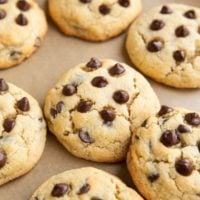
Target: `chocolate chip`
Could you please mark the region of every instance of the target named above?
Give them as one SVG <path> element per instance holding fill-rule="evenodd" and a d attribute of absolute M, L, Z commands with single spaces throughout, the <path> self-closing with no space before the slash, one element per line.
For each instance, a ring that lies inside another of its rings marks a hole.
<path fill-rule="evenodd" d="M 101 117 L 104 121 L 105 122 L 111 121 L 110 122 L 114 120 L 116 117 L 116 116 L 113 110 L 109 108 L 107 108 L 103 110 L 100 112 Z"/>
<path fill-rule="evenodd" d="M 86 66 L 91 69 L 97 69 L 101 67 L 102 65 L 102 63 L 96 58 L 91 58 L 91 59 L 87 64 Z"/>
<path fill-rule="evenodd" d="M 195 126 L 199 126 L 200 124 L 200 118 L 199 114 L 195 113 L 189 113 L 187 114 L 186 114 L 184 119 L 186 120 L 188 124 Z"/>
<path fill-rule="evenodd" d="M 82 113 L 88 112 L 91 108 L 93 103 L 90 101 L 81 101 L 77 106 L 77 110 Z"/>
<path fill-rule="evenodd" d="M 125 91 L 123 90 L 119 90 L 117 91 L 113 94 L 113 98 L 117 103 L 122 104 L 128 102 L 129 98 L 129 94 Z"/>
<path fill-rule="evenodd" d="M 63 101 L 59 101 L 56 106 L 57 113 L 61 113 L 62 111 L 63 105 L 64 107 L 64 102 Z"/>
<path fill-rule="evenodd" d="M 85 3 L 89 3 L 93 0 L 80 0 L 80 2 Z"/>
<path fill-rule="evenodd" d="M 20 10 L 25 11 L 29 10 L 30 6 L 29 3 L 28 3 L 24 0 L 20 0 L 17 2 L 17 6 Z"/>
<path fill-rule="evenodd" d="M 60 184 L 56 184 L 53 189 L 51 193 L 52 196 L 57 197 L 61 197 L 65 195 L 68 191 L 69 188 L 67 184 L 63 183 L 58 183 Z"/>
<path fill-rule="evenodd" d="M 15 20 L 18 25 L 24 26 L 28 24 L 28 20 L 27 19 L 23 14 L 19 14 L 16 19 L 17 20 Z"/>
<path fill-rule="evenodd" d="M 6 156 L 4 152 L 0 152 L 0 168 L 3 168 L 5 166 L 6 162 Z"/>
<path fill-rule="evenodd" d="M 108 82 L 104 77 L 100 76 L 93 78 L 91 82 L 93 86 L 100 88 L 105 87 L 107 87 L 105 86 L 109 83 Z"/>
<path fill-rule="evenodd" d="M 103 200 L 100 198 L 96 197 L 92 197 L 91 200 Z"/>
<path fill-rule="evenodd" d="M 181 50 L 178 50 L 173 53 L 173 57 L 177 62 L 181 62 L 185 61 L 186 56 L 185 51 Z"/>
<path fill-rule="evenodd" d="M 161 40 L 155 39 L 151 41 L 150 41 L 147 46 L 147 49 L 151 52 L 156 52 L 160 51 L 163 47 L 163 42 L 159 41 Z"/>
<path fill-rule="evenodd" d="M 13 118 L 6 118 L 3 123 L 3 127 L 6 132 L 9 132 L 14 128 L 15 124 L 15 119 Z"/>
<path fill-rule="evenodd" d="M 194 10 L 190 10 L 184 13 L 185 18 L 186 17 L 190 19 L 196 19 L 196 14 Z"/>
<path fill-rule="evenodd" d="M 56 109 L 52 108 L 51 107 L 50 112 L 50 113 L 53 118 L 57 118 L 56 117 L 58 113 Z"/>
<path fill-rule="evenodd" d="M 77 89 L 75 85 L 71 84 L 68 84 L 64 86 L 62 90 L 62 94 L 66 96 L 71 96 L 77 92 Z"/>
<path fill-rule="evenodd" d="M 12 60 L 17 60 L 21 57 L 22 53 L 18 51 L 13 50 L 10 52 L 10 56 Z"/>
<path fill-rule="evenodd" d="M 161 30 L 165 25 L 164 21 L 160 20 L 157 20 L 157 19 L 153 21 L 150 26 L 150 29 L 156 31 Z"/>
<path fill-rule="evenodd" d="M 187 159 L 181 159 L 177 161 L 176 161 L 175 165 L 176 171 L 180 174 L 184 176 L 189 176 L 192 172 L 194 168 L 193 164 L 192 163 L 192 162 Z"/>
<path fill-rule="evenodd" d="M 104 15 L 105 15 L 109 14 L 111 9 L 107 6 L 107 5 L 103 4 L 99 7 L 99 12 Z"/>
<path fill-rule="evenodd" d="M 188 28 L 183 25 L 182 25 L 178 27 L 177 27 L 175 31 L 175 33 L 177 37 L 185 37 L 189 35 L 190 33 L 188 29 L 186 29 Z"/>
<path fill-rule="evenodd" d="M 6 16 L 7 15 L 5 10 L 1 9 L 0 10 L 0 20 L 5 18 Z"/>
<path fill-rule="evenodd" d="M 29 111 L 30 110 L 30 106 L 29 101 L 27 97 L 24 97 L 17 102 L 17 106 L 20 110 L 26 112 L 24 111 Z"/>
<path fill-rule="evenodd" d="M 165 5 L 164 5 L 161 10 L 160 13 L 163 14 L 169 14 L 173 13 L 172 9 L 169 7 Z"/>
<path fill-rule="evenodd" d="M 119 5 L 121 5 L 123 7 L 129 7 L 130 3 L 130 1 L 128 0 L 118 0 Z"/>
<path fill-rule="evenodd" d="M 83 194 L 88 193 L 91 187 L 89 184 L 84 184 L 86 185 L 83 185 L 77 193 L 78 195 L 82 195 Z"/>
<path fill-rule="evenodd" d="M 158 113 L 159 117 L 160 116 L 164 115 L 173 111 L 173 109 L 172 108 L 165 105 L 162 105 L 160 111 Z"/>
<path fill-rule="evenodd" d="M 8 0 L 0 0 L 0 4 L 3 4 L 8 2 Z"/>
<path fill-rule="evenodd" d="M 144 121 L 141 125 L 141 127 L 146 127 L 148 119 L 147 121 L 147 119 L 145 120 Z"/>
<path fill-rule="evenodd" d="M 160 174 L 152 174 L 147 177 L 150 182 L 155 182 L 157 179 L 158 181 L 158 179 L 160 176 Z"/>
<path fill-rule="evenodd" d="M 91 144 L 93 142 L 88 132 L 82 129 L 80 129 L 79 131 L 79 135 L 78 133 L 80 139 L 85 143 Z"/>
<path fill-rule="evenodd" d="M 200 140 L 198 143 L 197 141 L 197 146 L 200 153 Z"/>
<path fill-rule="evenodd" d="M 189 133 L 190 131 L 190 129 L 186 126 L 182 124 L 180 124 L 177 129 L 178 132 L 181 133 Z"/>
<path fill-rule="evenodd" d="M 180 141 L 180 139 L 176 131 L 170 130 L 168 130 L 164 132 L 163 133 L 160 139 L 160 140 L 162 143 L 163 144 L 168 147 L 178 144 Z"/>
<path fill-rule="evenodd" d="M 3 92 L 8 90 L 9 89 L 8 85 L 4 79 L 0 78 L 0 92 Z"/>
<path fill-rule="evenodd" d="M 109 74 L 112 76 L 117 76 L 123 74 L 125 71 L 124 67 L 120 64 L 118 63 L 116 64 L 112 67 L 109 69 Z"/>

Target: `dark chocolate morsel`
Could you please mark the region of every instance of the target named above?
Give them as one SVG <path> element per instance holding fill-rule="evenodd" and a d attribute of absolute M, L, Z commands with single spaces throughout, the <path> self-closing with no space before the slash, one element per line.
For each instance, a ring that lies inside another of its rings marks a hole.
<path fill-rule="evenodd" d="M 18 103 L 16 104 L 18 109 L 21 109 L 19 110 L 26 112 L 24 111 L 29 111 L 30 110 L 30 106 L 29 101 L 27 97 L 24 97 L 16 102 Z"/>
<path fill-rule="evenodd" d="M 61 197 L 65 195 L 68 191 L 69 187 L 67 184 L 63 183 L 58 183 L 60 184 L 56 184 L 53 189 L 51 193 L 52 196 L 57 197 Z"/>
<path fill-rule="evenodd" d="M 91 188 L 92 187 L 88 184 L 84 184 L 86 185 L 83 185 L 77 193 L 78 195 L 82 195 L 83 194 L 88 193 Z"/>
<path fill-rule="evenodd" d="M 158 113 L 159 117 L 160 116 L 164 115 L 173 111 L 173 109 L 172 108 L 165 105 L 162 105 L 159 112 Z"/>
<path fill-rule="evenodd" d="M 187 159 L 181 159 L 177 161 L 176 161 L 175 165 L 176 171 L 180 174 L 184 176 L 189 176 L 192 172 L 194 169 L 194 167 L 191 161 Z"/>
<path fill-rule="evenodd" d="M 4 79 L 0 78 L 0 92 L 3 92 L 8 90 L 9 89 L 8 85 Z"/>
<path fill-rule="evenodd" d="M 180 139 L 176 131 L 170 130 L 168 130 L 164 132 L 163 133 L 160 139 L 160 140 L 162 143 L 163 144 L 168 147 L 178 144 L 180 141 Z"/>

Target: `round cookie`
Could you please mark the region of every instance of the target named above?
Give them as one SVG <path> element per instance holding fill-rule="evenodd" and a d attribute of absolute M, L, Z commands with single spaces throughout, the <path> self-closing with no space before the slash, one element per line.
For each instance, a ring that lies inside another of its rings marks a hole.
<path fill-rule="evenodd" d="M 200 154 L 200 114 L 181 108 L 171 108 L 163 105 L 157 115 L 149 118 L 141 127 L 137 129 L 135 136 L 132 139 L 132 143 L 130 146 L 130 150 L 127 157 L 127 163 L 129 171 L 139 191 L 149 200 L 167 200 L 171 199 L 176 200 L 200 200 Z"/>
<path fill-rule="evenodd" d="M 200 28 L 200 9 L 198 8 L 180 4 L 168 4 L 168 5 L 156 7 L 141 16 L 131 27 L 129 31 L 126 43 L 126 47 L 129 55 L 132 61 L 138 69 L 146 75 L 157 81 L 170 86 L 180 88 L 200 88 Z"/>
<path fill-rule="evenodd" d="M 99 162 L 116 162 L 125 159 L 131 135 L 135 127 L 139 126 L 147 117 L 159 110 L 159 102 L 155 94 L 147 81 L 137 72 L 125 64 L 109 59 L 100 60 L 93 58 L 87 63 L 83 63 L 68 71 L 49 92 L 46 98 L 44 111 L 50 130 L 55 134 L 58 139 L 67 149 L 71 153 L 79 157 Z"/>
<path fill-rule="evenodd" d="M 7 68 L 20 63 L 27 58 L 40 46 L 42 39 L 45 34 L 47 30 L 47 24 L 44 13 L 33 0 L 0 0 L 0 36 L 1 34 L 0 41 L 0 69 Z"/>
<path fill-rule="evenodd" d="M 78 169 L 70 170 L 54 176 L 49 179 L 39 187 L 33 195 L 30 200 L 35 200 L 52 199 L 50 200 L 58 199 L 75 200 L 79 199 L 92 200 L 101 200 L 105 199 L 114 200 L 118 199 L 119 200 L 143 200 L 143 198 L 132 189 L 126 186 L 121 180 L 114 176 L 101 170 L 90 167 L 85 167 L 87 168 L 82 168 Z"/>
<path fill-rule="evenodd" d="M 23 89 L 18 88 L 12 84 L 8 83 L 3 79 L 0 79 L 0 185 L 1 185 L 28 172 L 32 168 L 35 166 L 41 156 L 45 145 L 46 135 L 46 127 L 45 122 L 43 118 L 42 112 L 36 100 L 31 96 L 22 90 Z"/>
<path fill-rule="evenodd" d="M 52 18 L 61 30 L 63 32 L 67 35 L 74 36 L 84 39 L 92 41 L 103 41 L 111 38 L 119 34 L 126 29 L 129 25 L 136 17 L 140 13 L 141 9 L 141 0 L 97 0 L 99 1 L 93 0 L 49 0 L 48 3 L 49 7 L 49 11 Z"/>

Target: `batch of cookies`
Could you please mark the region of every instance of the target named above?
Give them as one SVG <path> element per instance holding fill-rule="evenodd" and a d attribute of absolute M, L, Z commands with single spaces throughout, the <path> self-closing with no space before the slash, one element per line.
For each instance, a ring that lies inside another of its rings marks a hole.
<path fill-rule="evenodd" d="M 29 200 L 73 200 L 77 199 L 84 200 L 150 200 L 200 200 L 200 113 L 182 108 L 173 108 L 166 106 L 161 106 L 155 93 L 146 79 L 131 66 L 111 59 L 100 59 L 93 57 L 91 59 L 72 68 L 61 77 L 53 88 L 49 90 L 44 103 L 44 115 L 37 101 L 31 96 L 21 89 L 1 78 L 0 83 L 0 186 L 30 171 L 38 162 L 44 149 L 47 129 L 46 121 L 49 129 L 69 152 L 77 157 L 92 161 L 106 163 L 114 163 L 125 161 L 138 192 L 126 186 L 121 180 L 101 170 L 90 167 L 70 170 L 52 177 L 39 187 Z M 118 35 L 130 26 L 126 40 L 126 48 L 132 62 L 142 73 L 163 84 L 178 88 L 200 88 L 200 9 L 182 4 L 170 4 L 158 6 L 139 16 L 142 9 L 142 4 L 140 0 L 48 0 L 48 7 L 50 16 L 64 34 L 95 42 L 104 41 Z M 20 63 L 31 55 L 41 44 L 47 29 L 47 23 L 45 15 L 34 0 L 0 0 L 0 68 L 8 68 Z"/>

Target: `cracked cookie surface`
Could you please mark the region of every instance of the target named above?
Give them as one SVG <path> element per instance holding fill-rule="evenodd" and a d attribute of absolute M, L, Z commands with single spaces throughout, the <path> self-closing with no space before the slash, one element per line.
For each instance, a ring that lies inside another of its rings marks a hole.
<path fill-rule="evenodd" d="M 45 122 L 43 118 L 42 112 L 36 100 L 31 96 L 25 92 L 21 89 L 10 83 L 7 83 L 4 79 L 0 79 L 0 185 L 5 183 L 26 173 L 34 167 L 40 158 L 44 148 L 46 137 L 46 126 Z"/>
<path fill-rule="evenodd" d="M 200 88 L 200 13 L 200 9 L 198 8 L 180 4 L 169 4 L 167 5 L 161 6 L 154 8 L 141 16 L 131 27 L 129 31 L 126 43 L 126 47 L 130 58 L 137 68 L 146 75 L 157 81 L 170 86 L 180 88 Z"/>
<path fill-rule="evenodd" d="M 137 72 L 127 65 L 110 59 L 100 60 L 93 58 L 87 63 L 83 63 L 68 71 L 49 92 L 46 98 L 44 112 L 51 132 L 55 134 L 58 139 L 67 149 L 71 153 L 79 157 L 100 162 L 116 162 L 125 159 L 130 139 L 135 127 L 139 126 L 147 117 L 156 112 L 159 108 L 159 102 L 155 94 L 149 84 L 142 75 Z"/>
<path fill-rule="evenodd" d="M 128 26 L 141 11 L 141 0 L 49 0 L 48 2 L 50 15 L 61 30 L 63 32 L 67 35 L 79 37 L 86 40 L 95 41 L 103 41 L 113 37 L 119 34 L 127 28 Z"/>
<path fill-rule="evenodd" d="M 8 68 L 15 65 L 21 63 L 25 59 L 29 57 L 40 45 L 44 35 L 45 35 L 47 28 L 47 24 L 44 13 L 33 0 L 5 0 L 0 2 L 0 36 L 1 34 L 0 41 L 0 69 L 4 68 Z"/>
<path fill-rule="evenodd" d="M 199 189 L 200 180 L 200 114 L 192 111 L 181 108 L 171 108 L 166 106 L 162 106 L 158 114 L 147 119 L 143 126 L 137 129 L 135 136 L 133 136 L 129 151 L 127 158 L 127 163 L 129 171 L 132 176 L 134 182 L 141 193 L 149 200 L 167 200 L 171 199 L 176 200 L 200 200 L 200 187 Z"/>
<path fill-rule="evenodd" d="M 30 200 L 51 200 L 59 198 L 59 199 L 64 200 L 62 199 L 69 200 L 67 199 L 73 200 L 77 199 L 94 200 L 136 200 L 142 200 L 143 198 L 132 189 L 126 186 L 121 180 L 114 176 L 101 170 L 89 167 L 85 167 L 87 168 L 82 168 L 78 169 L 70 170 L 54 176 L 41 185 L 33 195 Z"/>

